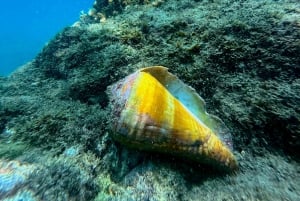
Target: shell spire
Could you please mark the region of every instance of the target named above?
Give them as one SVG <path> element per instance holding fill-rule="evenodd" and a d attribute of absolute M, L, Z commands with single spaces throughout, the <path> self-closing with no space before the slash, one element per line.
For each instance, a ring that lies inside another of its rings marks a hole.
<path fill-rule="evenodd" d="M 232 144 L 230 132 L 219 118 L 208 114 L 205 110 L 205 102 L 193 89 L 182 82 L 174 75 L 168 72 L 167 68 L 160 66 L 154 66 L 141 69 L 109 87 L 109 95 L 112 109 L 113 123 L 112 127 L 113 131 L 112 135 L 115 140 L 129 147 L 148 151 L 152 151 L 171 154 L 186 158 L 201 163 L 209 164 L 222 169 L 233 170 L 238 167 L 237 162 L 231 150 Z"/>

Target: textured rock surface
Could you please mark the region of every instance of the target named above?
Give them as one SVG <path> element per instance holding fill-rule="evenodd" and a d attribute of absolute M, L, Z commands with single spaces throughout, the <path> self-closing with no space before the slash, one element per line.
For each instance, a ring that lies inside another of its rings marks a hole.
<path fill-rule="evenodd" d="M 152 6 L 157 6 L 164 2 L 162 1 L 164 0 L 97 0 L 99 1 L 95 1 L 93 8 L 98 12 L 102 13 L 107 16 L 115 15 L 121 12 L 125 9 L 126 9 L 126 6 L 145 5 Z"/>
<path fill-rule="evenodd" d="M 88 15 L 83 15 L 76 26 L 67 28 L 57 35 L 34 60 L 15 72 L 9 77 L 0 79 L 0 157 L 10 160 L 14 159 L 43 166 L 28 178 L 30 191 L 39 199 L 46 200 L 196 200 L 207 200 L 298 200 L 300 191 L 299 170 L 300 136 L 300 57 L 300 13 L 298 1 L 249 1 L 179 1 L 167 0 L 154 6 L 143 2 L 125 6 L 117 12 L 107 16 L 106 21 L 101 23 Z M 129 150 L 111 140 L 108 127 L 108 100 L 105 91 L 108 86 L 140 68 L 152 65 L 161 65 L 169 67 L 170 71 L 177 75 L 194 88 L 207 102 L 208 112 L 220 116 L 233 133 L 235 153 L 240 163 L 240 171 L 232 175 L 221 175 L 197 164 L 190 164 L 177 158 Z"/>
<path fill-rule="evenodd" d="M 28 178 L 34 171 L 37 167 L 31 164 L 22 164 L 18 161 L 12 161 L 0 160 L 0 198 L 2 201 L 5 197 L 9 197 L 13 195 L 25 186 L 26 186 L 28 182 Z"/>

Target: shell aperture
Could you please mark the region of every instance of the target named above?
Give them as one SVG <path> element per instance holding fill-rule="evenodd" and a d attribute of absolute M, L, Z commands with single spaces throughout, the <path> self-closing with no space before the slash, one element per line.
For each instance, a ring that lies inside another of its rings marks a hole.
<path fill-rule="evenodd" d="M 206 113 L 204 100 L 193 89 L 182 82 L 174 75 L 168 72 L 166 67 L 154 66 L 139 70 L 116 83 L 109 88 L 109 94 L 112 110 L 112 135 L 115 140 L 129 147 L 148 151 L 152 151 L 171 154 L 186 158 L 200 163 L 204 163 L 215 166 L 219 168 L 232 170 L 237 168 L 237 162 L 231 151 L 231 139 L 229 131 L 220 119 Z"/>

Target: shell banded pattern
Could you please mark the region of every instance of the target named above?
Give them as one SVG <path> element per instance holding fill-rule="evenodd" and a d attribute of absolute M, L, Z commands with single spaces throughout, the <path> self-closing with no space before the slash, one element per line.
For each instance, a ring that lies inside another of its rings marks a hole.
<path fill-rule="evenodd" d="M 232 170 L 237 168 L 237 162 L 230 149 L 232 144 L 230 134 L 223 123 L 217 118 L 206 113 L 203 99 L 195 93 L 194 89 L 190 88 L 182 82 L 175 76 L 168 72 L 166 68 L 159 66 L 155 66 L 142 69 L 128 76 L 110 87 L 109 92 L 111 102 L 113 118 L 113 138 L 121 143 L 130 147 L 145 150 L 166 153 L 184 157 L 197 162 L 209 164 L 226 169 Z M 218 134 L 224 135 L 219 138 Z M 196 102 L 197 106 L 193 106 Z M 221 139 L 225 139 L 224 143 Z"/>

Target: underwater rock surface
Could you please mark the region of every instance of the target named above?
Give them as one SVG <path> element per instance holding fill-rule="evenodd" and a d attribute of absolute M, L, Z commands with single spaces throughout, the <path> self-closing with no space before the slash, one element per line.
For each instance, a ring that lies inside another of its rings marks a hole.
<path fill-rule="evenodd" d="M 28 176 L 31 172 L 33 168 L 28 167 L 24 165 L 20 165 L 17 161 L 0 161 L 0 170 L 1 168 L 0 175 L 0 182 L 1 180 L 0 189 L 0 193 L 1 195 L 6 194 L 10 191 L 12 191 L 19 186 L 21 186 L 25 181 Z"/>
<path fill-rule="evenodd" d="M 296 179 L 300 177 L 299 159 L 300 155 L 300 13 L 299 3 L 295 0 L 231 1 L 215 1 L 165 0 L 155 4 L 151 1 L 97 1 L 91 13 L 82 15 L 77 23 L 57 34 L 33 61 L 25 65 L 8 77 L 0 77 L 0 153 L 1 161 L 18 161 L 22 164 L 36 164 L 36 170 L 23 180 L 24 184 L 7 194 L 1 189 L 0 198 L 6 199 L 27 197 L 34 200 L 197 200 L 282 200 L 298 201 L 300 196 L 300 181 Z M 232 133 L 235 154 L 239 163 L 239 171 L 234 174 L 222 174 L 202 165 L 187 162 L 179 157 L 167 157 L 161 154 L 147 153 L 129 149 L 113 141 L 110 136 L 112 132 L 109 128 L 109 101 L 106 93 L 107 87 L 139 69 L 155 65 L 169 66 L 169 71 L 181 78 L 185 83 L 191 86 L 205 99 L 208 112 L 220 117 Z M 113 6 L 106 3 L 115 2 Z"/>

